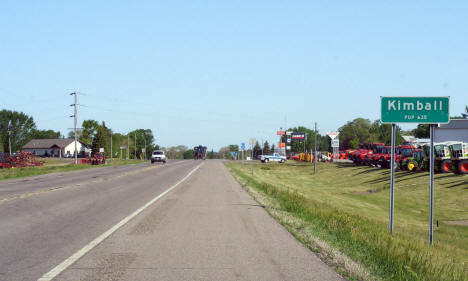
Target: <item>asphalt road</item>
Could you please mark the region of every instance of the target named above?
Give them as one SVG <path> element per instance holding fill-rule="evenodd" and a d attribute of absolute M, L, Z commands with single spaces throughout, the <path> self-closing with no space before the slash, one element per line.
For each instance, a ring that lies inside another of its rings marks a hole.
<path fill-rule="evenodd" d="M 272 219 L 242 188 L 232 177 L 221 161 L 173 161 L 165 165 L 140 165 L 94 169 L 0 182 L 0 280 L 37 280 L 42 277 L 56 276 L 53 280 L 340 280 L 343 279 L 297 241 L 281 226 Z"/>

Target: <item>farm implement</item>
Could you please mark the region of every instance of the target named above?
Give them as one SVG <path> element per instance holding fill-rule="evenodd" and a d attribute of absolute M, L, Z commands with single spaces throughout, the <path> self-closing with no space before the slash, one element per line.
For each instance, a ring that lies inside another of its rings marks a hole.
<path fill-rule="evenodd" d="M 43 164 L 42 162 L 36 161 L 35 156 L 35 155 L 29 152 L 17 151 L 19 152 L 13 153 L 11 156 L 7 153 L 0 153 L 0 168 L 22 168 L 27 167 L 42 166 Z"/>

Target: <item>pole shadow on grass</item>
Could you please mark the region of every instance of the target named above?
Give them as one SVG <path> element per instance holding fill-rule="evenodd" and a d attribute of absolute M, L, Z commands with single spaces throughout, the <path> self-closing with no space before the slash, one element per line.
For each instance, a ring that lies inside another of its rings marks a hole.
<path fill-rule="evenodd" d="M 457 182 L 449 186 L 444 186 L 444 188 L 451 188 L 461 186 L 467 186 L 463 189 L 468 189 L 468 183 L 464 181 L 460 182 Z"/>

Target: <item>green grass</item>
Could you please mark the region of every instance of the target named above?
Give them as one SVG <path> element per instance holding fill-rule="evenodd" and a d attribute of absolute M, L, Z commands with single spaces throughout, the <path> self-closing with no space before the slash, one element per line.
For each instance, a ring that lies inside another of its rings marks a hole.
<path fill-rule="evenodd" d="M 104 165 L 74 165 L 74 160 L 64 159 L 46 159 L 48 158 L 41 159 L 37 159 L 45 164 L 42 166 L 22 168 L 0 169 L 0 180 L 26 177 L 52 173 L 63 172 L 86 169 L 101 167 L 106 166 L 113 166 L 126 165 L 142 163 L 144 162 L 141 160 L 121 160 L 115 159 L 111 162 L 108 161 L 108 163 Z"/>
<path fill-rule="evenodd" d="M 439 227 L 435 228 L 434 245 L 428 245 L 428 200 L 429 178 L 428 173 L 418 173 L 400 172 L 396 173 L 395 200 L 395 219 L 393 236 L 388 233 L 389 170 L 365 167 L 357 167 L 347 164 L 319 163 L 316 176 L 313 172 L 313 165 L 295 163 L 279 164 L 254 164 L 254 175 L 250 175 L 250 166 L 231 162 L 226 164 L 243 183 L 273 198 L 281 210 L 305 222 L 312 234 L 366 267 L 373 275 L 386 280 L 468 280 L 468 226 L 448 224 L 453 221 L 468 221 L 468 177 L 449 174 L 435 174 L 435 220 L 439 220 Z M 292 229 L 290 224 L 288 228 L 297 236 L 301 229 Z"/>

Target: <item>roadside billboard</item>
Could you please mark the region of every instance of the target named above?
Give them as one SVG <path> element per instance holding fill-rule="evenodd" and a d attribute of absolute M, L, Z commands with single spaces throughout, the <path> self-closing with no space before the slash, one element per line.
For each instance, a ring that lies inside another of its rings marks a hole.
<path fill-rule="evenodd" d="M 291 139 L 294 141 L 300 141 L 305 140 L 306 136 L 306 134 L 301 132 L 295 132 L 291 134 Z"/>

